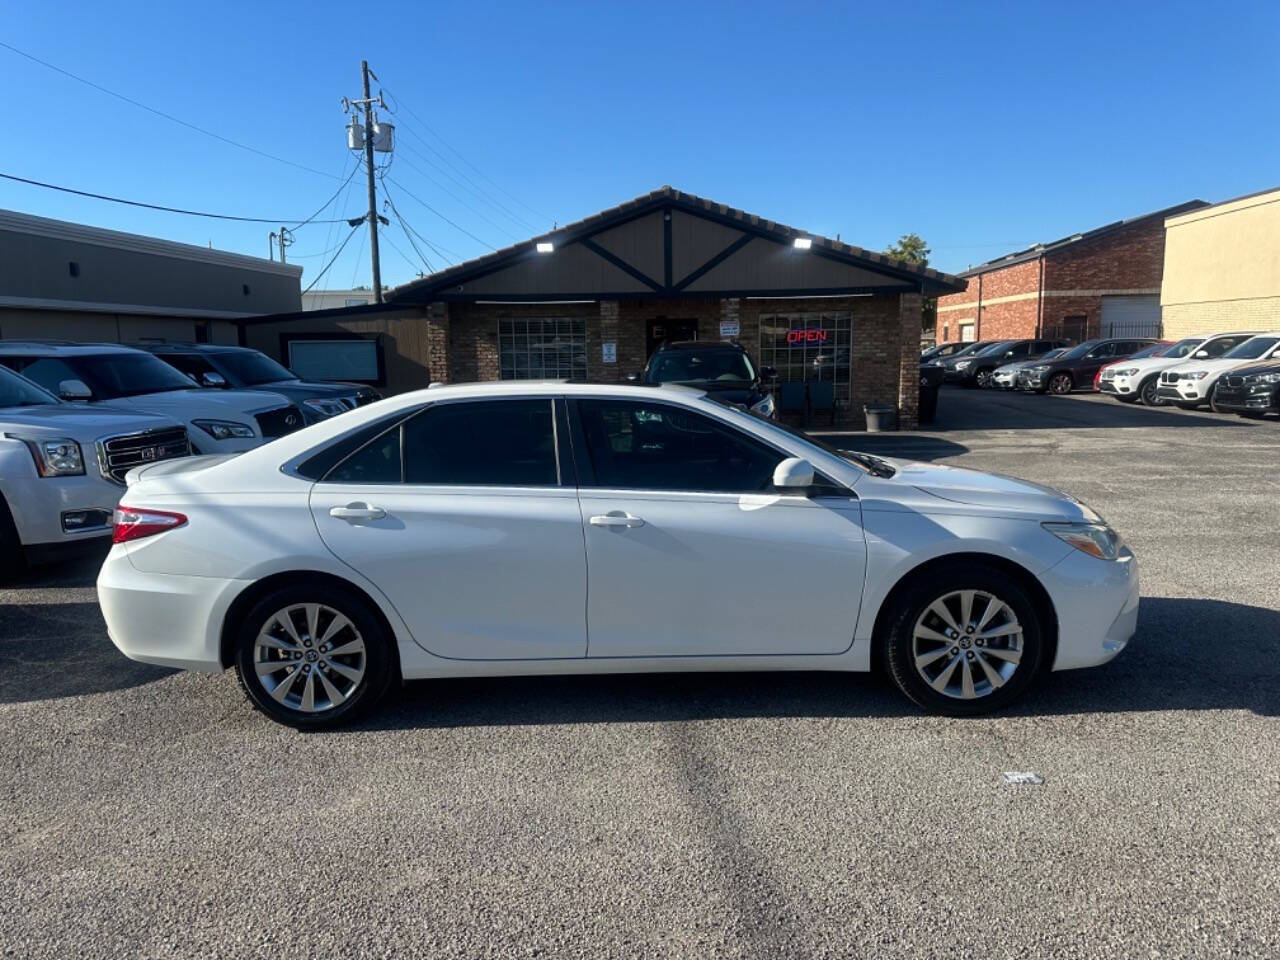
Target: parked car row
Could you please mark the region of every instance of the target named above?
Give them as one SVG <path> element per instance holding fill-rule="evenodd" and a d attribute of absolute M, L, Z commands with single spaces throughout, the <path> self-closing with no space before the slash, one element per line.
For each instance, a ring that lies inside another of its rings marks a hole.
<path fill-rule="evenodd" d="M 145 344 L 138 348 L 117 344 L 0 340 L 0 574 L 10 573 L 29 558 L 111 535 L 113 513 L 131 469 L 193 454 L 236 454 L 379 398 L 370 388 L 353 384 L 305 383 L 267 356 L 247 348 L 189 344 Z M 194 359 L 206 362 L 210 369 L 193 378 L 183 367 Z"/>

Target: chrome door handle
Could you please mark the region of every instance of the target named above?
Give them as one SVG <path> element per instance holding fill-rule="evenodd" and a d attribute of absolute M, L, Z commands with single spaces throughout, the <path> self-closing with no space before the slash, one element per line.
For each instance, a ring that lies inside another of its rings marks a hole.
<path fill-rule="evenodd" d="M 344 520 L 370 520 L 383 519 L 386 515 L 385 511 L 366 503 L 355 502 L 342 506 L 335 506 L 330 509 L 329 516 Z"/>
<path fill-rule="evenodd" d="M 608 514 L 589 517 L 589 523 L 594 526 L 603 527 L 624 527 L 629 528 L 642 526 L 646 523 L 643 519 L 619 512 L 613 512 Z"/>

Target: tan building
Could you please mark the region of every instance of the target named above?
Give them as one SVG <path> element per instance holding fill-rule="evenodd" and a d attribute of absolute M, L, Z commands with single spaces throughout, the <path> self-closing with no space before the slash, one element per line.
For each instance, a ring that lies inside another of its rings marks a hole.
<path fill-rule="evenodd" d="M 1273 189 L 1167 218 L 1161 302 L 1164 337 L 1173 340 L 1202 332 L 1280 329 L 1280 189 Z"/>

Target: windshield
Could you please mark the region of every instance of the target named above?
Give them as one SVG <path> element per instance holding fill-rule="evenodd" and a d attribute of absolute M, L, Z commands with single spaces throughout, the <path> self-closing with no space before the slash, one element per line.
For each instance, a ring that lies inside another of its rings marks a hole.
<path fill-rule="evenodd" d="M 1127 358 L 1131 360 L 1159 356 L 1165 356 L 1164 352 L 1169 348 L 1169 344 L 1163 343 L 1154 343 L 1132 354 Z"/>
<path fill-rule="evenodd" d="M 1074 347 L 1068 349 L 1066 353 L 1061 356 L 1066 359 L 1077 359 L 1083 357 L 1098 345 L 1101 341 L 1095 340 L 1091 340 L 1080 343 Z"/>
<path fill-rule="evenodd" d="M 985 348 L 974 352 L 976 356 L 992 355 L 1014 346 L 1020 341 L 999 341 L 991 344 Z"/>
<path fill-rule="evenodd" d="M 1055 348 L 1034 359 L 1043 360 L 1050 360 L 1055 359 L 1067 353 L 1068 348 Z"/>
<path fill-rule="evenodd" d="M 876 476 L 883 477 L 891 477 L 897 472 L 889 463 L 875 456 L 853 451 L 839 449 L 824 443 L 802 431 L 767 417 L 739 403 L 724 400 L 708 394 L 708 398 L 749 417 L 771 430 L 785 434 L 791 438 L 825 453 L 851 463 Z"/>
<path fill-rule="evenodd" d="M 725 349 L 690 350 L 680 349 L 660 352 L 652 358 L 648 379 L 652 383 L 703 384 L 717 384 L 722 385 L 752 383 L 756 378 L 755 370 L 744 351 Z"/>
<path fill-rule="evenodd" d="M 1163 356 L 1170 358 L 1183 358 L 1189 356 L 1200 344 L 1204 342 L 1204 338 L 1194 337 L 1181 340 L 1174 344 Z"/>
<path fill-rule="evenodd" d="M 251 386 L 266 383 L 298 379 L 293 373 L 276 361 L 265 355 L 254 351 L 229 351 L 210 354 L 210 359 L 229 381 L 238 385 Z"/>
<path fill-rule="evenodd" d="M 0 367 L 0 408 L 7 408 L 27 406 L 40 406 L 61 403 L 56 397 L 4 367 Z"/>
<path fill-rule="evenodd" d="M 194 381 L 151 354 L 122 352 L 66 357 L 66 362 L 91 389 L 96 399 L 107 399 L 196 388 Z"/>
<path fill-rule="evenodd" d="M 1262 357 L 1280 342 L 1280 337 L 1254 337 L 1224 354 L 1223 359 L 1257 359 Z"/>
<path fill-rule="evenodd" d="M 955 359 L 968 356 L 971 356 L 991 345 L 991 341 L 980 341 L 971 344 L 961 349 L 950 355 L 949 359 Z"/>

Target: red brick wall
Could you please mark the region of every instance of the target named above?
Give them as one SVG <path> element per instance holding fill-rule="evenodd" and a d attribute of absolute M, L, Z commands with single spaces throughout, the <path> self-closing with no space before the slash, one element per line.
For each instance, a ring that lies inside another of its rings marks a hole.
<path fill-rule="evenodd" d="M 1037 297 L 994 305 L 990 301 L 1011 296 L 1034 294 L 1039 290 L 1040 268 L 1038 258 L 1003 268 L 995 269 L 968 279 L 968 289 L 964 292 L 939 298 L 938 329 L 938 342 L 955 342 L 960 340 L 960 320 L 975 319 L 975 340 L 1029 338 L 1036 335 Z M 964 304 L 969 309 L 945 310 L 941 308 Z"/>

